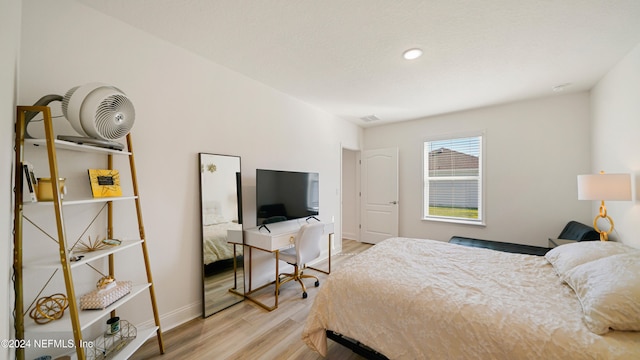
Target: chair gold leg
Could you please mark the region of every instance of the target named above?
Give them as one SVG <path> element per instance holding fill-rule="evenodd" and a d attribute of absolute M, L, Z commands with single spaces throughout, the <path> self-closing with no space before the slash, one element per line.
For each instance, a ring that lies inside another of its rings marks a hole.
<path fill-rule="evenodd" d="M 279 289 L 284 283 L 295 280 L 301 285 L 303 292 L 302 297 L 307 298 L 306 286 L 302 280 L 304 278 L 308 278 L 315 279 L 315 287 L 319 286 L 319 280 L 316 276 L 304 274 L 299 267 L 294 265 L 294 273 L 287 273 L 279 274 L 280 277 L 282 277 L 276 289 L 276 292 L 279 292 Z"/>
<path fill-rule="evenodd" d="M 301 278 L 311 278 L 317 280 L 315 281 L 319 281 L 319 280 L 316 276 L 310 275 L 302 275 L 298 277 Z"/>
<path fill-rule="evenodd" d="M 299 278 L 296 279 L 301 286 L 303 290 L 303 293 L 306 293 L 306 287 L 301 278 L 297 277 Z"/>

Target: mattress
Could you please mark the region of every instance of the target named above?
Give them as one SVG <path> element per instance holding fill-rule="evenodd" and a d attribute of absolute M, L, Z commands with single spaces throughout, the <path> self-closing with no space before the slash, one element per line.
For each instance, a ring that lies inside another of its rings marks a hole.
<path fill-rule="evenodd" d="M 243 225 L 233 222 L 224 222 L 215 224 L 207 225 L 203 226 L 203 260 L 205 265 L 221 260 L 229 259 L 233 258 L 233 245 L 228 243 L 227 230 L 241 230 Z M 236 246 L 236 255 L 242 255 L 242 246 Z"/>
<path fill-rule="evenodd" d="M 443 242 L 423 239 L 393 238 L 384 241 L 351 259 L 347 266 L 333 272 L 320 288 L 306 322 L 302 336 L 306 344 L 324 356 L 327 350 L 325 330 L 331 330 L 354 339 L 392 359 L 442 358 L 461 359 L 640 359 L 640 332 L 613 331 L 601 336 L 588 331 L 583 321 L 581 306 L 573 290 L 561 281 L 552 267 L 544 257 L 500 252 L 481 248 L 471 248 Z"/>

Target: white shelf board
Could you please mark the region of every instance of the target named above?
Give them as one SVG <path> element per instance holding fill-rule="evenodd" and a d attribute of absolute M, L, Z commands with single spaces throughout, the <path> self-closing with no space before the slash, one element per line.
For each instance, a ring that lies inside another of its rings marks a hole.
<path fill-rule="evenodd" d="M 130 358 L 135 352 L 138 349 L 150 338 L 156 334 L 158 327 L 156 326 L 137 328 L 137 337 L 133 340 L 119 352 L 109 359 L 122 360 L 126 360 Z M 77 359 L 77 354 L 78 353 L 74 352 L 67 355 L 73 360 Z M 93 349 L 85 348 L 85 357 L 88 358 L 87 353 Z M 91 341 L 86 339 L 82 339 L 86 341 Z"/>
<path fill-rule="evenodd" d="M 138 197 L 134 195 L 132 196 L 106 197 L 96 198 L 72 199 L 62 200 L 62 206 L 73 205 L 78 205 L 96 203 L 102 203 L 112 201 L 119 201 L 134 200 Z M 53 206 L 54 202 L 52 201 L 39 201 L 37 202 L 24 202 L 23 206 L 33 207 L 31 206 Z"/>
<path fill-rule="evenodd" d="M 94 146 L 87 145 L 83 145 L 68 141 L 60 140 L 56 139 L 54 142 L 56 149 L 61 149 L 84 152 L 88 152 L 108 154 L 117 155 L 124 155 L 129 156 L 132 152 L 116 150 Z M 25 144 L 29 144 L 37 147 L 41 146 L 46 149 L 46 139 L 25 139 Z"/>
<path fill-rule="evenodd" d="M 150 287 L 150 283 L 133 285 L 131 292 L 127 295 L 118 300 L 106 308 L 101 310 L 79 310 L 78 316 L 81 326 L 81 330 L 84 330 L 102 318 L 108 315 L 113 310 L 122 305 L 141 293 L 145 290 Z M 35 321 L 28 321 L 25 317 L 25 333 L 73 332 L 70 322 L 70 316 L 68 308 L 62 318 L 50 322 L 42 325 L 35 324 Z M 81 296 L 77 296 L 78 302 L 78 309 L 80 309 L 79 300 Z"/>
<path fill-rule="evenodd" d="M 142 243 L 142 240 L 124 240 L 120 245 L 114 246 L 110 246 L 102 250 L 84 253 L 77 253 L 73 254 L 77 256 L 81 255 L 84 256 L 80 261 L 69 262 L 72 269 L 90 262 L 133 247 Z M 22 264 L 24 269 L 52 269 L 61 268 L 60 258 L 56 258 L 54 259 L 49 259 Z"/>
<path fill-rule="evenodd" d="M 130 358 L 135 352 L 139 348 L 150 338 L 155 335 L 158 328 L 157 326 L 153 326 L 149 327 L 137 328 L 137 337 L 133 340 L 124 348 L 111 359 L 122 360 L 126 360 Z"/>

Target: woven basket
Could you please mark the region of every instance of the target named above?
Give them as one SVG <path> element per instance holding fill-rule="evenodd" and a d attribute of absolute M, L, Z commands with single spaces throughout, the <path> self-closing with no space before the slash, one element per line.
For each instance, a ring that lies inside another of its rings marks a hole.
<path fill-rule="evenodd" d="M 132 286 L 132 281 L 117 281 L 115 287 L 105 290 L 96 289 L 80 297 L 80 307 L 82 310 L 99 309 L 104 309 L 121 298 L 130 293 Z"/>

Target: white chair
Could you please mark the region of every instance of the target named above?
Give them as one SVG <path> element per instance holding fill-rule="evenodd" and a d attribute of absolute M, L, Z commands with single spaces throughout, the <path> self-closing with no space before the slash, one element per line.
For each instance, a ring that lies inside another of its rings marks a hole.
<path fill-rule="evenodd" d="M 319 257 L 321 252 L 320 246 L 324 227 L 323 223 L 304 224 L 298 232 L 294 240 L 295 247 L 284 250 L 279 252 L 279 259 L 284 261 L 294 266 L 294 273 L 284 273 L 278 275 L 283 277 L 276 288 L 276 292 L 279 293 L 279 287 L 288 282 L 294 280 L 299 282 L 303 291 L 302 298 L 307 298 L 306 288 L 301 278 L 312 278 L 316 280 L 314 284 L 317 288 L 320 284 L 318 278 L 315 276 L 304 274 L 302 273 L 307 263 Z"/>

